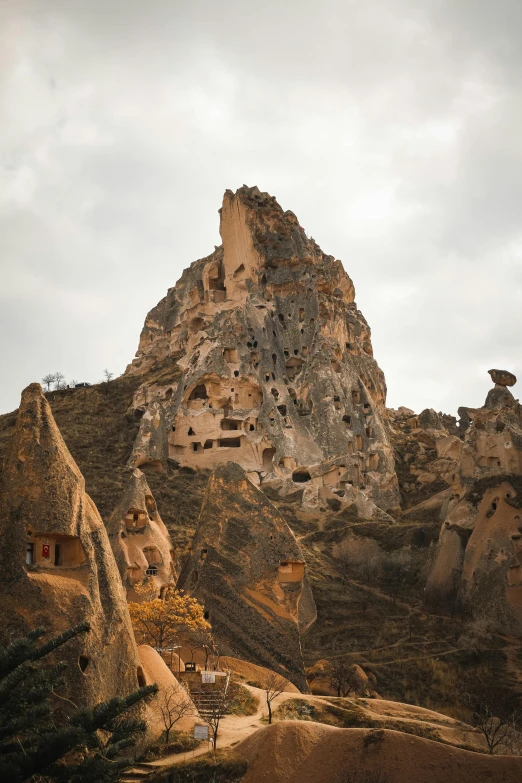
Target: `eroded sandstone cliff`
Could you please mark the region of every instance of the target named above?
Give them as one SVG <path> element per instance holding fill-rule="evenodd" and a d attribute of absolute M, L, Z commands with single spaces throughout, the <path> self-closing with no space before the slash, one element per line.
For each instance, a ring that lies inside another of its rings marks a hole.
<path fill-rule="evenodd" d="M 283 495 L 304 487 L 303 503 L 314 506 L 335 494 L 345 504 L 373 502 L 385 510 L 399 505 L 393 455 L 383 418 L 386 394 L 385 379 L 373 356 L 369 327 L 354 301 L 354 288 L 340 261 L 323 253 L 317 244 L 306 236 L 293 212 L 282 210 L 275 198 L 245 185 L 235 193 L 225 192 L 220 227 L 223 244 L 208 257 L 193 263 L 161 302 L 147 316 L 136 357 L 126 374 L 145 374 L 166 357 L 177 353 L 182 378 L 156 385 L 145 379 L 135 396 L 134 412 L 143 417 L 130 462 L 133 467 L 148 464 L 164 470 L 167 455 L 181 465 L 204 469 L 231 460 L 241 465 L 256 482 L 277 487 Z"/>

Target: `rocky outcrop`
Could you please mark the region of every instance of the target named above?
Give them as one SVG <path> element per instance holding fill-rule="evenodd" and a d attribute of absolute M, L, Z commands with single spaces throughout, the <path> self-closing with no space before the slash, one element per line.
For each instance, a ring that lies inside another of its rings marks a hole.
<path fill-rule="evenodd" d="M 109 538 L 122 580 L 127 593 L 127 600 L 140 601 L 145 597 L 135 591 L 134 586 L 150 579 L 155 584 L 158 597 L 164 588 L 176 580 L 175 553 L 167 530 L 161 518 L 155 501 L 145 476 L 139 469 L 135 469 L 130 476 L 119 504 L 113 513 L 107 525 Z"/>
<path fill-rule="evenodd" d="M 283 210 L 272 196 L 244 186 L 235 193 L 225 192 L 220 227 L 223 244 L 209 256 L 193 263 L 161 302 L 147 316 L 136 358 L 127 370 L 127 374 L 146 374 L 167 356 L 177 355 L 183 376 L 149 390 L 146 378 L 135 396 L 135 412 L 144 416 L 130 464 L 135 467 L 149 463 L 162 467 L 168 440 L 168 456 L 183 466 L 211 468 L 233 458 L 259 483 L 275 486 L 283 495 L 301 488 L 305 505 L 318 505 L 334 495 L 348 506 L 364 496 L 385 510 L 399 505 L 393 456 L 383 419 L 386 391 L 384 376 L 373 357 L 369 327 L 354 301 L 354 288 L 340 261 L 323 253 L 314 240 L 307 237 L 293 212 Z"/>
<path fill-rule="evenodd" d="M 4 459 L 0 499 L 0 531 L 4 544 L 0 551 L 0 584 L 2 595 L 0 610 L 4 634 L 18 633 L 40 625 L 53 632 L 60 632 L 80 622 L 87 622 L 92 630 L 71 640 L 63 649 L 63 655 L 69 664 L 67 677 L 68 697 L 78 704 L 91 705 L 103 699 L 131 692 L 138 687 L 140 665 L 124 594 L 105 528 L 94 504 L 85 491 L 84 480 L 62 438 L 40 386 L 32 383 L 23 393 L 16 426 Z"/>
<path fill-rule="evenodd" d="M 190 558 L 183 567 L 178 586 L 204 602 L 220 654 L 235 656 L 282 672 L 300 689 L 306 688 L 300 640 L 300 635 L 315 619 L 315 606 L 307 580 L 303 555 L 291 530 L 271 502 L 251 482 L 242 468 L 234 463 L 224 463 L 216 468 L 210 478 L 197 527 Z"/>
<path fill-rule="evenodd" d="M 518 548 L 522 491 L 522 409 L 504 383 L 499 384 L 498 379 L 507 380 L 511 374 L 491 370 L 498 385 L 489 392 L 484 407 L 477 409 L 466 409 L 464 420 L 464 439 L 450 499 L 440 535 L 437 555 L 427 583 L 427 594 L 433 599 L 456 599 L 473 615 L 487 615 L 499 628 L 519 632 L 522 628 L 522 584 Z"/>
<path fill-rule="evenodd" d="M 408 518 L 420 519 L 414 508 L 423 503 L 421 511 L 425 520 L 427 509 L 423 507 L 425 501 L 449 488 L 453 483 L 458 466 L 462 449 L 462 436 L 454 417 L 427 409 L 417 415 L 410 409 L 403 407 L 396 410 L 387 409 L 387 419 L 391 440 L 395 453 L 395 463 L 403 509 L 413 509 L 407 512 Z M 432 503 L 428 506 L 431 512 L 436 507 Z M 440 512 L 440 505 L 435 512 L 438 516 Z"/>

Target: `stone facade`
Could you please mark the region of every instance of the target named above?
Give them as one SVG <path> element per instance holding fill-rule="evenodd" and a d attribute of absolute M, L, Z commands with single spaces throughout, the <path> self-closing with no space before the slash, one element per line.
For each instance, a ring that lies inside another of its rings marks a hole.
<path fill-rule="evenodd" d="M 385 378 L 373 357 L 369 326 L 354 302 L 354 288 L 340 261 L 323 253 L 313 239 L 308 239 L 292 211 L 284 212 L 274 198 L 246 185 L 235 193 L 225 192 L 220 227 L 223 244 L 209 256 L 193 263 L 161 302 L 147 315 L 136 358 L 126 372 L 144 374 L 167 356 L 176 354 L 183 373 L 179 381 L 151 388 L 145 380 L 135 397 L 135 414 L 144 417 L 130 462 L 134 468 L 149 463 L 161 468 L 167 455 L 184 467 L 209 468 L 230 460 L 237 462 L 258 482 L 276 487 L 283 494 L 304 488 L 303 503 L 317 506 L 333 494 L 349 505 L 364 496 L 385 510 L 399 505 L 393 455 L 383 418 L 386 394 Z"/>
<path fill-rule="evenodd" d="M 303 554 L 292 532 L 273 504 L 251 482 L 242 468 L 234 463 L 222 463 L 211 475 L 201 511 L 191 553 L 180 574 L 179 586 L 204 603 L 219 652 L 237 657 L 282 672 L 300 689 L 306 688 L 301 649 L 300 637 L 316 619 L 315 606 L 307 580 Z"/>

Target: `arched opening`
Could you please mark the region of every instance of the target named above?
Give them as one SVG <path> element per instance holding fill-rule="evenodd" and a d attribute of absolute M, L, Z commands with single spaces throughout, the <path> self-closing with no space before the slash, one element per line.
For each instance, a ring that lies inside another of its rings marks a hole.
<path fill-rule="evenodd" d="M 208 396 L 205 384 L 197 384 L 192 391 L 189 397 L 189 400 L 196 400 L 198 399 L 207 400 Z"/>
<path fill-rule="evenodd" d="M 89 659 L 88 657 L 84 655 L 80 655 L 78 661 L 81 672 L 85 672 L 89 664 Z"/>
<path fill-rule="evenodd" d="M 271 471 L 273 466 L 273 459 L 276 452 L 276 448 L 266 448 L 263 452 L 263 467 L 265 471 Z"/>

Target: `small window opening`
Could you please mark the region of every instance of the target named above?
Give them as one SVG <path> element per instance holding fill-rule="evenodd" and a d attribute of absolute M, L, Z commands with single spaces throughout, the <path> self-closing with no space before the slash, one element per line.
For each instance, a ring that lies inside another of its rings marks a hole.
<path fill-rule="evenodd" d="M 82 672 L 85 672 L 89 664 L 89 659 L 87 656 L 81 655 L 79 657 L 79 666 Z"/>
<path fill-rule="evenodd" d="M 240 438 L 229 438 L 225 439 L 219 439 L 219 448 L 240 448 L 241 444 Z"/>
<path fill-rule="evenodd" d="M 204 449 L 212 449 L 213 445 L 213 441 L 210 439 L 211 440 L 206 440 L 204 444 Z"/>
<path fill-rule="evenodd" d="M 139 687 L 145 687 L 147 683 L 146 684 L 146 680 L 142 667 L 137 667 L 137 678 Z"/>
<path fill-rule="evenodd" d="M 196 434 L 192 427 L 189 427 L 188 434 L 188 436 L 195 436 Z"/>
<path fill-rule="evenodd" d="M 208 398 L 206 387 L 204 384 L 198 384 L 193 390 L 190 395 L 189 400 L 194 400 L 198 399 L 207 400 Z"/>
<path fill-rule="evenodd" d="M 61 552 L 61 548 L 60 544 L 56 543 L 55 547 L 54 566 L 58 566 L 62 564 Z"/>
<path fill-rule="evenodd" d="M 153 565 L 149 565 L 145 572 L 147 576 L 157 576 L 158 574 L 158 570 L 157 566 Z"/>
<path fill-rule="evenodd" d="M 310 481 L 311 477 L 310 473 L 306 470 L 298 470 L 293 472 L 292 476 L 292 480 L 296 483 L 304 483 Z"/>
<path fill-rule="evenodd" d="M 28 542 L 26 548 L 26 564 L 30 565 L 34 563 L 34 550 L 35 546 L 33 542 Z"/>
<path fill-rule="evenodd" d="M 348 415 L 344 415 L 342 418 L 343 422 L 349 427 L 351 424 L 351 417 Z"/>

